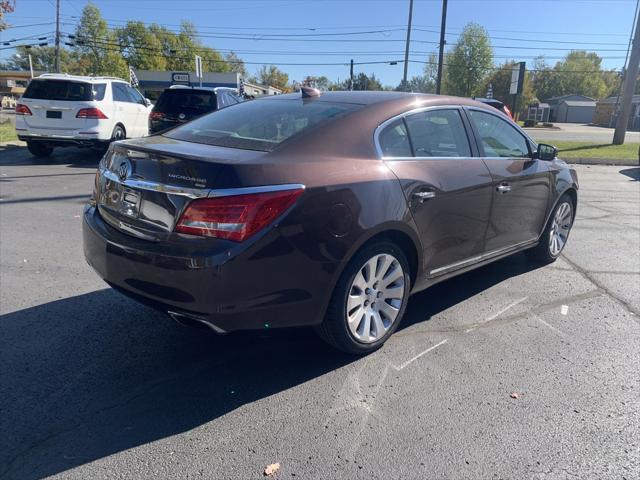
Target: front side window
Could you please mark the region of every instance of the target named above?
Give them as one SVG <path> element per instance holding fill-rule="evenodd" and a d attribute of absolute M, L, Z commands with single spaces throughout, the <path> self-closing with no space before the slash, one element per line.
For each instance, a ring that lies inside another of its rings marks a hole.
<path fill-rule="evenodd" d="M 130 97 L 131 97 L 133 102 L 145 105 L 145 100 L 143 96 L 137 90 L 132 87 L 128 86 L 126 86 L 128 92 Z"/>
<path fill-rule="evenodd" d="M 415 157 L 470 157 L 471 153 L 468 138 L 459 111 L 455 109 L 436 109 L 410 115 L 405 118 Z"/>
<path fill-rule="evenodd" d="M 381 151 L 383 157 L 411 157 L 413 156 L 406 128 L 402 119 L 398 119 L 387 125 L 379 135 L 378 140 Z"/>
<path fill-rule="evenodd" d="M 529 147 L 526 138 L 521 134 L 511 125 L 506 121 L 495 115 L 477 110 L 469 110 L 469 113 L 479 135 L 484 149 L 484 155 L 487 157 L 497 157 L 520 158 L 530 157 Z"/>
<path fill-rule="evenodd" d="M 362 105 L 319 101 L 306 101 L 302 99 L 266 99 L 240 103 L 232 109 L 226 108 L 216 111 L 173 129 L 165 134 L 166 137 L 197 143 L 236 148 L 264 151 L 272 151 L 282 143 L 294 136 L 325 123 L 348 114 L 362 107 Z"/>

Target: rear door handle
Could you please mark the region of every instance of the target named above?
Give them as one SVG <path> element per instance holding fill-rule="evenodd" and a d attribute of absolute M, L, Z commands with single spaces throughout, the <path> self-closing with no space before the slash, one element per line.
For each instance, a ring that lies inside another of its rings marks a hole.
<path fill-rule="evenodd" d="M 424 201 L 435 197 L 436 193 L 433 191 L 420 191 L 418 192 L 413 193 L 413 197 L 417 198 L 421 201 L 419 202 L 424 202 Z"/>
<path fill-rule="evenodd" d="M 499 193 L 504 194 L 505 194 L 511 191 L 511 186 L 507 184 L 502 184 L 504 185 L 499 185 L 496 189 Z"/>

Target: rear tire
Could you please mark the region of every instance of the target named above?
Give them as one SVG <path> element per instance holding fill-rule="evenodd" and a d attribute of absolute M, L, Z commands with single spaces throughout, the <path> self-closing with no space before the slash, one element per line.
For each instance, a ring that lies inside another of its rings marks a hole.
<path fill-rule="evenodd" d="M 49 144 L 45 142 L 37 141 L 27 141 L 27 147 L 30 153 L 34 156 L 40 158 L 49 157 L 53 151 L 54 147 Z"/>
<path fill-rule="evenodd" d="M 543 264 L 548 264 L 554 262 L 561 254 L 566 244 L 572 227 L 575 214 L 575 206 L 572 199 L 569 195 L 565 194 L 559 199 L 556 205 L 550 216 L 544 231 L 537 246 L 526 251 L 527 255 L 532 261 Z"/>
<path fill-rule="evenodd" d="M 119 124 L 114 127 L 111 138 L 110 142 L 127 139 L 126 138 L 126 132 L 123 126 Z"/>
<path fill-rule="evenodd" d="M 410 268 L 405 254 L 396 244 L 385 240 L 378 240 L 367 245 L 355 254 L 343 272 L 335 288 L 323 323 L 316 327 L 316 331 L 322 339 L 334 347 L 348 353 L 362 355 L 375 351 L 391 336 L 398 326 L 404 314 L 411 287 Z"/>

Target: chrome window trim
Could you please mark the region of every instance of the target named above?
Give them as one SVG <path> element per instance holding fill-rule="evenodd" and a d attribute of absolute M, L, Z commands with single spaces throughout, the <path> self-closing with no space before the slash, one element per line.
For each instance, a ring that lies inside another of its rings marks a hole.
<path fill-rule="evenodd" d="M 472 155 L 468 156 L 417 156 L 406 157 L 397 156 L 384 156 L 380 145 L 379 138 L 380 133 L 390 124 L 399 119 L 403 119 L 408 116 L 419 113 L 435 110 L 457 110 L 461 117 L 461 121 L 464 126 L 464 119 L 462 118 L 461 105 L 438 105 L 434 106 L 420 107 L 396 115 L 379 124 L 374 131 L 374 143 L 378 159 L 385 161 L 428 160 L 438 160 L 463 159 L 476 158 Z M 473 152 L 471 145 L 473 139 L 469 137 L 469 133 L 464 130 L 468 140 L 471 153 Z M 408 129 L 406 134 L 409 134 Z"/>
<path fill-rule="evenodd" d="M 258 193 L 273 192 L 297 189 L 306 189 L 305 185 L 296 183 L 292 184 L 269 185 L 261 186 L 223 189 L 201 189 L 178 186 L 143 180 L 128 178 L 123 181 L 118 178 L 117 174 L 109 170 L 103 168 L 100 173 L 104 178 L 122 185 L 135 189 L 152 191 L 172 195 L 183 196 L 191 199 L 210 198 Z"/>
<path fill-rule="evenodd" d="M 481 262 L 490 258 L 521 248 L 530 244 L 532 245 L 538 241 L 538 237 L 498 249 L 460 261 L 434 269 L 429 272 L 429 276 L 436 276 L 440 275 Z"/>

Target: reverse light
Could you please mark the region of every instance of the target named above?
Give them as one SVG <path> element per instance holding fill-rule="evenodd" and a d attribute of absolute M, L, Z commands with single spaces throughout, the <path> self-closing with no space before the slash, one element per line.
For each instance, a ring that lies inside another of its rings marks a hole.
<path fill-rule="evenodd" d="M 99 108 L 91 107 L 93 108 L 83 108 L 78 111 L 76 118 L 95 119 L 109 119 Z"/>
<path fill-rule="evenodd" d="M 15 108 L 15 114 L 18 115 L 26 115 L 31 116 L 32 114 L 31 110 L 26 105 L 22 104 L 17 104 Z"/>
<path fill-rule="evenodd" d="M 176 232 L 225 239 L 240 242 L 245 240 L 270 224 L 290 207 L 294 204 L 297 199 L 303 192 L 304 187 L 287 190 L 266 192 L 195 200 L 190 204 L 182 215 L 175 229 Z"/>

